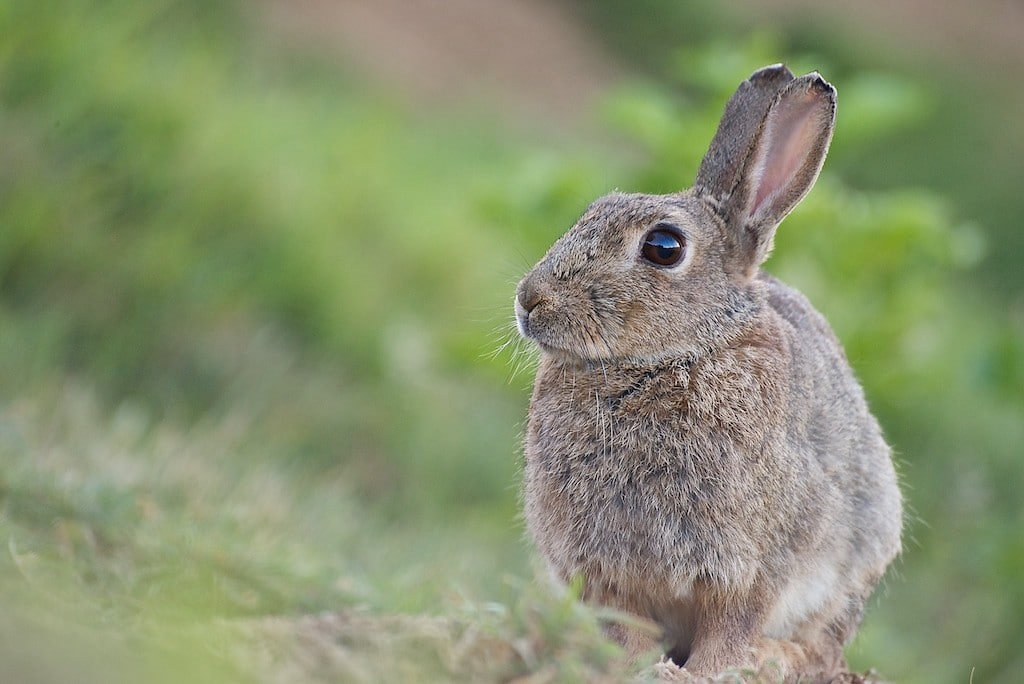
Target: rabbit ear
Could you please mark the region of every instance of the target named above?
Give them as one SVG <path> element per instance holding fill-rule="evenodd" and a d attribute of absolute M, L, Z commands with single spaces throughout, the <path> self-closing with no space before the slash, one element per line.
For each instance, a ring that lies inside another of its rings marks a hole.
<path fill-rule="evenodd" d="M 792 72 L 783 64 L 776 64 L 758 70 L 742 83 L 726 105 L 720 124 L 698 171 L 695 186 L 713 197 L 726 197 L 731 194 L 744 161 L 749 154 L 755 136 L 762 125 L 765 115 L 784 87 L 794 79 Z"/>
<path fill-rule="evenodd" d="M 835 89 L 816 72 L 788 82 L 770 106 L 752 137 L 745 158 L 739 161 L 738 167 L 727 172 L 735 177 L 731 191 L 723 194 L 721 184 L 710 191 L 740 250 L 741 266 L 751 274 L 770 253 L 775 229 L 785 216 L 798 204 L 814 183 L 824 162 L 834 127 L 836 96 Z"/>

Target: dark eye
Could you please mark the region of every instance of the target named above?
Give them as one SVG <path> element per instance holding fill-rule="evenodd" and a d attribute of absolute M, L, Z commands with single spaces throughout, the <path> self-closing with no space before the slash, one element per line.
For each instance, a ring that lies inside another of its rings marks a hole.
<path fill-rule="evenodd" d="M 683 258 L 685 251 L 685 240 L 679 233 L 660 223 L 645 236 L 641 249 L 642 256 L 651 263 L 661 266 L 669 267 L 677 265 Z"/>

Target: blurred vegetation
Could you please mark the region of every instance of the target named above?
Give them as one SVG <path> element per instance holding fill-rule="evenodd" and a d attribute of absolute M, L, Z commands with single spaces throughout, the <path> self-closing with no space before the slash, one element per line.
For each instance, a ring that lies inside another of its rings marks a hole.
<path fill-rule="evenodd" d="M 1003 68 L 990 68 L 979 58 L 961 54 L 948 39 L 939 39 L 927 49 L 913 49 L 925 42 L 915 38 L 951 20 L 955 13 L 938 12 L 921 26 L 902 26 L 906 41 L 892 41 L 893 26 L 877 32 L 845 25 L 842 14 L 825 5 L 802 2 L 753 3 L 745 0 L 678 2 L 671 0 L 637 0 L 629 4 L 608 0 L 563 0 L 598 33 L 618 56 L 663 86 L 705 79 L 727 65 L 733 69 L 743 53 L 734 49 L 737 44 L 760 43 L 764 55 L 804 55 L 807 64 L 843 86 L 839 126 L 854 125 L 847 83 L 851 80 L 873 80 L 872 87 L 862 92 L 859 105 L 877 110 L 870 129 L 891 134 L 852 138 L 847 130 L 847 147 L 830 158 L 830 168 L 841 170 L 845 181 L 856 186 L 876 190 L 911 186 L 928 188 L 944 195 L 958 220 L 981 223 L 992 244 L 981 263 L 959 282 L 973 288 L 984 285 L 984 295 L 1024 316 L 1024 278 L 1020 277 L 1019 258 L 1024 252 L 1024 232 L 1018 228 L 1024 205 L 1018 186 L 1024 171 L 1024 130 L 1018 124 L 1022 98 L 1005 87 L 1016 75 Z M 883 22 L 906 15 L 866 6 L 863 15 Z M 705 53 L 699 65 L 678 58 L 679 45 Z M 703 74 L 687 71 L 698 66 L 707 70 Z M 1018 64 L 1020 54 L 1007 56 Z"/>
<path fill-rule="evenodd" d="M 0 680 L 59 681 L 75 669 L 103 682 L 116 673 L 151 680 L 184 673 L 197 681 L 373 679 L 374 657 L 393 657 L 386 672 L 441 680 L 500 679 L 533 672 L 558 680 L 614 679 L 622 673 L 585 608 L 524 584 L 534 573 L 517 517 L 518 439 L 530 382 L 529 357 L 518 356 L 508 306 L 514 282 L 594 197 L 613 188 L 669 192 L 690 181 L 726 97 L 753 68 L 785 57 L 797 72 L 820 68 L 839 87 L 842 111 L 832 154 L 819 185 L 781 229 L 770 269 L 803 290 L 833 322 L 900 457 L 910 505 L 906 551 L 849 655 L 856 668 L 877 667 L 900 682 L 1013 681 L 1024 667 L 1024 518 L 1018 488 L 1024 473 L 1024 321 L 1003 315 L 984 289 L 969 287 L 994 239 L 936 192 L 861 183 L 865 145 L 894 146 L 928 122 L 938 96 L 933 84 L 886 72 L 861 71 L 838 55 L 801 56 L 778 35 L 687 40 L 682 51 L 665 45 L 663 73 L 617 93 L 605 110 L 609 134 L 630 140 L 632 162 L 588 142 L 539 140 L 458 113 L 416 112 L 335 65 L 266 38 L 249 14 L 231 4 L 70 0 L 60 5 L 13 0 L 0 7 L 0 529 L 3 534 Z M 328 625 L 318 634 L 341 653 L 293 670 L 254 667 L 250 633 L 274 615 L 297 627 L 289 638 L 268 627 L 265 635 L 292 659 L 307 615 L 330 610 L 382 617 L 380 639 Z M 711 27 L 704 12 L 688 24 Z"/>

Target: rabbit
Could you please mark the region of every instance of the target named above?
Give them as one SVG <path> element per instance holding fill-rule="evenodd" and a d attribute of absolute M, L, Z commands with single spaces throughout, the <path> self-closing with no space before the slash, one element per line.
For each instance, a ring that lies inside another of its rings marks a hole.
<path fill-rule="evenodd" d="M 771 251 L 776 227 L 809 191 L 821 170 L 835 125 L 836 90 L 816 72 L 797 78 L 781 63 L 755 71 L 731 97 L 691 189 L 668 195 L 612 193 L 595 201 L 517 286 L 513 307 L 519 333 L 541 350 L 524 438 L 523 511 L 528 534 L 559 581 L 582 580 L 582 599 L 654 622 L 661 634 L 653 638 L 636 624 L 608 628 L 635 656 L 661 645 L 668 659 L 694 677 L 740 668 L 769 668 L 786 681 L 829 680 L 846 667 L 843 650 L 858 628 L 866 601 L 901 547 L 902 501 L 891 453 L 834 332 L 804 296 L 759 268 Z"/>

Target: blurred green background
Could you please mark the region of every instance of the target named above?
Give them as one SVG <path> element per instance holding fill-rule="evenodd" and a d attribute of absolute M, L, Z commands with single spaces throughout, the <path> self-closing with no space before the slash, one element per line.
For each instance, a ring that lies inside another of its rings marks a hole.
<path fill-rule="evenodd" d="M 1020 275 L 1024 96 L 1006 86 L 1024 76 L 1018 7 L 991 0 L 978 13 L 904 2 L 857 4 L 857 16 L 792 0 L 765 3 L 585 2 L 263 2 L 10 0 L 0 5 L 0 528 L 1 678 L 5 681 L 164 681 L 484 681 L 536 674 L 542 682 L 624 677 L 586 610 L 534 586 L 536 567 L 517 515 L 521 431 L 532 374 L 532 353 L 515 340 L 510 304 L 515 282 L 593 198 L 610 190 L 671 191 L 689 184 L 730 91 L 757 66 L 785 60 L 797 73 L 817 69 L 836 85 L 841 102 L 833 149 L 816 189 L 782 227 L 768 268 L 804 291 L 832 321 L 899 456 L 908 504 L 905 553 L 880 589 L 848 658 L 900 682 L 1018 682 L 1024 674 L 1024 283 Z M 325 610 L 360 616 L 359 629 L 307 620 Z M 320 659 L 302 658 L 318 632 Z"/>

